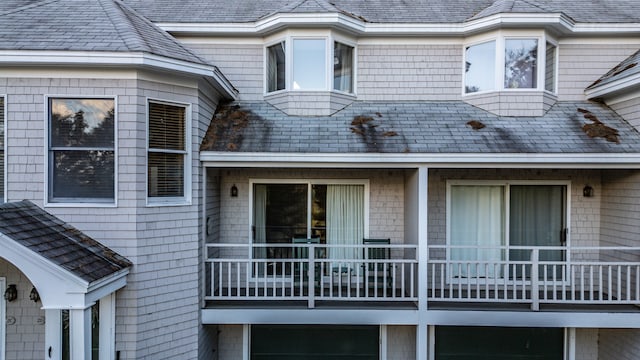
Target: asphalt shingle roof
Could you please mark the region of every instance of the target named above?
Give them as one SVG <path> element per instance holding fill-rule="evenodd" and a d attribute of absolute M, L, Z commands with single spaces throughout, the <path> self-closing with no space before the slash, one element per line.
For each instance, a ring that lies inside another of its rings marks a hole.
<path fill-rule="evenodd" d="M 213 1 L 191 0 L 125 0 L 125 2 L 150 19 L 155 22 L 187 23 L 192 22 L 217 23 L 242 23 L 256 21 L 275 13 L 300 12 L 340 12 L 350 14 L 371 23 L 459 23 L 499 13 L 563 13 L 577 22 L 596 23 L 636 23 L 640 21 L 640 1 L 634 0 L 446 0 L 333 0 L 219 0 Z"/>
<path fill-rule="evenodd" d="M 25 201 L 10 203 L 0 205 L 0 232 L 28 249 L 90 283 L 115 273 L 131 266 L 131 262 L 58 218 L 48 213 L 29 201 Z"/>
<path fill-rule="evenodd" d="M 587 89 L 589 89 L 604 85 L 625 78 L 629 77 L 633 75 L 640 74 L 640 50 L 635 53 L 623 61 L 589 86 Z"/>
<path fill-rule="evenodd" d="M 623 153 L 640 152 L 640 134 L 610 109 L 597 103 L 587 102 L 559 102 L 542 117 L 504 117 L 495 115 L 460 101 L 438 102 L 356 102 L 331 116 L 309 117 L 289 116 L 265 102 L 227 104 L 219 107 L 213 119 L 201 146 L 201 151 L 323 153 L 481 153 Z"/>
<path fill-rule="evenodd" d="M 117 52 L 143 52 L 195 63 L 208 64 L 193 52 L 179 43 L 170 35 L 137 13 L 127 5 L 117 0 L 51 0 L 29 1 L 8 0 L 0 9 L 0 50 L 104 51 Z"/>

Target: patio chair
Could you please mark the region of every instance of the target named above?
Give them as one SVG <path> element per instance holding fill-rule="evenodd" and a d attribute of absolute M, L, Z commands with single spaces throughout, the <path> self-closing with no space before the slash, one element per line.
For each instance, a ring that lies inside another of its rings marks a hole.
<path fill-rule="evenodd" d="M 370 262 L 367 260 L 388 260 L 391 258 L 390 253 L 390 248 L 386 246 L 382 247 L 368 247 L 364 248 L 365 269 L 363 269 L 363 281 L 367 288 L 377 287 L 377 289 L 382 289 L 387 291 L 391 291 L 392 284 L 393 266 L 388 262 Z M 390 239 L 388 238 L 363 238 L 363 245 L 390 245 Z"/>
<path fill-rule="evenodd" d="M 301 281 L 306 282 L 308 279 L 308 262 L 296 262 L 293 267 L 294 271 L 294 280 L 297 282 Z M 309 258 L 309 247 L 299 246 L 294 246 L 292 255 L 293 259 L 308 260 Z M 318 237 L 306 238 L 292 237 L 292 244 L 296 245 L 309 244 L 320 244 L 320 238 Z M 321 269 L 316 263 L 314 266 L 315 284 L 319 284 L 321 275 L 319 270 Z M 300 277 L 302 274 L 302 280 Z"/>

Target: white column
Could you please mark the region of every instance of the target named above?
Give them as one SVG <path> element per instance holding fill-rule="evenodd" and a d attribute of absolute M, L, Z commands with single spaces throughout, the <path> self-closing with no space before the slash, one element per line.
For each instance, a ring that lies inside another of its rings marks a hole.
<path fill-rule="evenodd" d="M 100 299 L 99 306 L 99 360 L 114 360 L 115 356 L 115 292 Z"/>
<path fill-rule="evenodd" d="M 91 359 L 91 307 L 84 309 L 73 309 L 69 310 L 70 336 L 70 346 L 71 360 L 86 360 Z"/>
<path fill-rule="evenodd" d="M 243 324 L 243 360 L 249 360 L 250 358 L 250 325 L 248 324 Z"/>
<path fill-rule="evenodd" d="M 428 330 L 427 315 L 428 305 L 427 301 L 428 289 L 428 259 L 429 255 L 428 244 L 428 197 L 428 168 L 424 166 L 418 168 L 417 190 L 418 198 L 418 210 L 416 215 L 418 219 L 418 297 L 419 321 L 416 333 L 417 338 L 416 347 L 416 359 L 428 359 Z"/>
<path fill-rule="evenodd" d="M 387 360 L 388 350 L 388 330 L 387 325 L 380 325 L 379 330 L 380 328 L 380 345 L 379 347 L 380 351 L 380 355 L 379 359 L 382 360 Z"/>
<path fill-rule="evenodd" d="M 62 334 L 61 309 L 45 309 L 45 354 L 44 358 L 47 360 L 57 360 L 61 359 L 62 351 Z"/>

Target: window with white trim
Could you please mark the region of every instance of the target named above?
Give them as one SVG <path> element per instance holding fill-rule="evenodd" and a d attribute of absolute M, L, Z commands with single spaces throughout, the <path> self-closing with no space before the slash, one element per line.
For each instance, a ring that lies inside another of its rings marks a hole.
<path fill-rule="evenodd" d="M 48 202 L 82 202 L 113 203 L 115 199 L 115 100 L 111 98 L 49 98 L 48 105 L 48 116 L 49 134 L 48 149 L 49 167 Z"/>
<path fill-rule="evenodd" d="M 354 46 L 325 37 L 292 37 L 266 47 L 266 89 L 267 93 L 283 90 L 301 90 L 322 91 L 333 90 L 352 94 L 354 90 Z"/>
<path fill-rule="evenodd" d="M 556 46 L 549 42 L 544 42 L 541 37 L 515 37 L 505 36 L 465 46 L 464 72 L 464 93 L 468 94 L 486 91 L 523 89 L 555 91 L 556 63 Z"/>
<path fill-rule="evenodd" d="M 188 106 L 157 101 L 148 101 L 148 130 L 147 189 L 149 201 L 184 201 L 186 197 L 188 162 L 188 145 L 187 128 Z"/>

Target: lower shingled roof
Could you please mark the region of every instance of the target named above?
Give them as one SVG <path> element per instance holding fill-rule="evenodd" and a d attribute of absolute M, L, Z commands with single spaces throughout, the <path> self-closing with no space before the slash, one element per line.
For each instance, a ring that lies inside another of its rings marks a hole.
<path fill-rule="evenodd" d="M 7 203 L 0 205 L 0 233 L 82 279 L 90 283 L 108 276 L 131 266 L 131 262 L 72 226 L 45 211 L 29 201 L 25 200 L 20 202 Z"/>
<path fill-rule="evenodd" d="M 608 107 L 595 102 L 558 102 L 542 117 L 512 117 L 498 116 L 461 101 L 443 102 L 355 102 L 333 115 L 312 117 L 289 116 L 266 102 L 236 102 L 219 106 L 201 146 L 201 151 L 297 153 L 540 153 L 640 153 L 640 133 Z"/>

